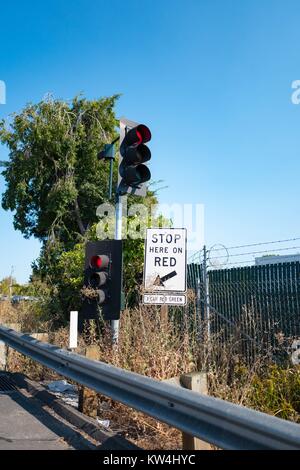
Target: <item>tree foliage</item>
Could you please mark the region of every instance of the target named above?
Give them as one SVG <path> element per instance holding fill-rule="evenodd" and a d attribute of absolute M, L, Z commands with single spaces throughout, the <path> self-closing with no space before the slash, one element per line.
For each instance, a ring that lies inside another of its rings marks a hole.
<path fill-rule="evenodd" d="M 10 287 L 13 288 L 16 284 L 16 279 L 9 276 L 5 277 L 0 281 L 0 293 L 3 295 L 9 295 L 10 293 Z M 14 293 L 13 289 L 12 292 L 13 293 Z"/>
<path fill-rule="evenodd" d="M 108 166 L 103 160 L 99 161 L 97 156 L 100 150 L 115 137 L 116 116 L 113 109 L 118 95 L 89 102 L 81 97 L 76 97 L 70 103 L 60 100 L 48 99 L 36 104 L 28 104 L 19 114 L 14 114 L 9 126 L 3 120 L 0 124 L 0 141 L 9 147 L 9 162 L 3 173 L 7 186 L 2 198 L 3 209 L 14 211 L 14 227 L 28 237 L 33 236 L 44 242 L 50 237 L 59 239 L 66 247 L 71 246 L 83 236 L 89 226 L 96 221 L 96 207 L 106 200 L 108 175 Z"/>

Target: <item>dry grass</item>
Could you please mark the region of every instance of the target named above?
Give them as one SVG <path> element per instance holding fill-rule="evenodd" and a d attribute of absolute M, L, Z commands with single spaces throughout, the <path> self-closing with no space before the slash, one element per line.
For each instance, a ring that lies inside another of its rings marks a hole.
<path fill-rule="evenodd" d="M 0 301 L 0 324 L 11 325 L 18 324 L 18 327 L 21 331 L 29 333 L 34 332 L 39 332 L 50 331 L 52 322 L 44 318 L 42 306 L 37 303 L 27 302 L 22 302 L 14 305 L 9 301 Z"/>
<path fill-rule="evenodd" d="M 193 358 L 188 333 L 181 334 L 175 327 L 173 323 L 169 322 L 162 325 L 159 308 L 140 307 L 136 309 L 124 311 L 120 324 L 120 335 L 118 347 L 112 354 L 111 340 L 109 329 L 105 331 L 99 344 L 101 353 L 101 358 L 104 362 L 108 362 L 124 369 L 133 371 L 143 375 L 162 380 L 177 376 L 183 373 L 194 371 L 196 367 Z"/>
<path fill-rule="evenodd" d="M 188 334 L 180 334 L 171 322 L 161 322 L 160 308 L 147 308 L 142 307 L 124 311 L 120 323 L 120 335 L 118 348 L 113 350 L 111 343 L 111 334 L 108 328 L 104 330 L 100 343 L 95 335 L 90 332 L 86 336 L 100 347 L 100 359 L 115 366 L 160 380 L 171 378 L 195 370 L 195 366 L 190 345 Z M 181 449 L 181 433 L 177 430 L 172 428 L 121 404 L 100 396 L 99 401 L 99 413 L 103 419 L 109 419 L 113 421 L 115 427 L 125 430 L 124 434 L 138 445 L 146 449 Z"/>
<path fill-rule="evenodd" d="M 4 324 L 13 323 L 19 323 L 19 321 L 22 316 L 19 309 L 15 307 L 13 307 L 10 301 L 1 301 L 0 304 L 0 323 Z"/>

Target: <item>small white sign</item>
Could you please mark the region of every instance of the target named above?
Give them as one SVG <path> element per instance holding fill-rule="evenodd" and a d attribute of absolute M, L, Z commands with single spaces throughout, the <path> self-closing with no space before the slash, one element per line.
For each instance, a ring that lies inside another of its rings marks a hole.
<path fill-rule="evenodd" d="M 180 306 L 186 305 L 186 295 L 178 294 L 143 294 L 143 303 L 145 304 L 160 305 L 182 305 Z"/>
<path fill-rule="evenodd" d="M 70 314 L 70 324 L 69 343 L 69 349 L 73 349 L 77 348 L 78 344 L 78 311 L 71 311 Z"/>
<path fill-rule="evenodd" d="M 177 228 L 149 228 L 147 233 L 145 248 L 144 283 L 144 289 L 148 292 L 186 292 L 186 228 Z"/>

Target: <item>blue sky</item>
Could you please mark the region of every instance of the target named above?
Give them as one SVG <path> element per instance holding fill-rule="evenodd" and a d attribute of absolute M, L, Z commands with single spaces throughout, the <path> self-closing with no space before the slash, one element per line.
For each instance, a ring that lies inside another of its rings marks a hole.
<path fill-rule="evenodd" d="M 20 109 L 28 102 L 37 102 L 49 91 L 59 98 L 69 99 L 81 91 L 90 99 L 122 92 L 117 109 L 118 114 L 149 125 L 153 134 L 151 169 L 153 180 L 163 179 L 167 188 L 160 192 L 160 201 L 172 203 L 203 203 L 205 207 L 205 236 L 207 244 L 221 243 L 231 245 L 300 236 L 299 199 L 300 107 L 291 103 L 292 82 L 300 78 L 300 2 L 296 0 L 174 0 L 43 1 L 3 2 L 0 8 L 0 79 L 7 83 L 7 105 L 0 105 L 0 119 Z M 31 261 L 38 256 L 39 244 L 36 240 L 26 240 L 12 229 L 12 215 L 0 209 L 0 277 L 9 274 L 11 265 L 15 266 L 15 275 L 22 283 L 29 277 Z M 0 160 L 7 158 L 7 150 L 0 146 Z M 5 188 L 1 177 L 0 192 Z"/>

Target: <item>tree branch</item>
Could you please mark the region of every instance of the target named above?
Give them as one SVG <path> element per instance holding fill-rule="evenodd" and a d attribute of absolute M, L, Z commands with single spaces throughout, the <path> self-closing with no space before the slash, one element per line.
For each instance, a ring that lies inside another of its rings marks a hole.
<path fill-rule="evenodd" d="M 75 204 L 75 211 L 76 219 L 81 235 L 84 235 L 86 231 L 86 230 L 83 223 L 80 215 L 80 211 L 78 201 L 76 197 L 74 204 Z"/>

